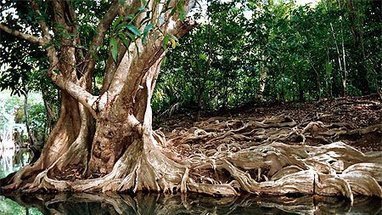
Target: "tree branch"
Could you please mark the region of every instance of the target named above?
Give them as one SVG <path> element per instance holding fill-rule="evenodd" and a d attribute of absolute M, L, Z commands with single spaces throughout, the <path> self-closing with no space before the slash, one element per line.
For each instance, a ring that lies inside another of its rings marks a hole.
<path fill-rule="evenodd" d="M 107 91 L 107 90 L 109 87 L 114 76 L 115 71 L 117 70 L 118 66 L 122 59 L 127 49 L 123 44 L 122 46 L 122 42 L 118 41 L 118 57 L 117 62 L 115 62 L 110 52 L 108 58 L 106 61 L 105 71 L 104 78 L 102 86 L 100 93 L 100 95 Z"/>
<path fill-rule="evenodd" d="M 103 40 L 107 31 L 111 25 L 113 21 L 120 11 L 120 10 L 124 10 L 125 8 L 131 1 L 126 1 L 124 6 L 121 9 L 119 1 L 115 0 L 110 7 L 99 23 L 96 30 L 97 33 L 93 39 L 91 45 L 90 43 L 89 52 L 86 58 L 88 62 L 87 66 L 84 73 L 86 75 L 84 76 L 91 75 L 95 65 L 95 57 L 97 53 L 99 46 L 103 44 Z"/>
<path fill-rule="evenodd" d="M 49 28 L 46 23 L 43 19 L 39 19 L 39 21 L 38 22 L 41 28 L 43 37 L 48 41 L 46 42 L 50 42 L 51 38 L 51 35 L 49 33 Z M 31 0 L 31 5 L 33 9 L 37 14 L 37 15 L 41 16 L 41 11 L 40 13 L 39 7 L 35 1 L 33 0 Z"/>
<path fill-rule="evenodd" d="M 97 118 L 96 108 L 97 104 L 98 96 L 95 96 L 73 82 L 64 78 L 62 75 L 51 73 L 50 75 L 53 82 L 63 90 L 64 90 L 69 93 L 69 94 L 83 105 L 90 111 L 94 118 Z"/>
<path fill-rule="evenodd" d="M 44 45 L 44 40 L 35 36 L 29 34 L 23 33 L 17 30 L 12 29 L 5 25 L 1 23 L 0 24 L 0 30 L 1 30 L 16 37 L 27 41 L 34 44 Z"/>
<path fill-rule="evenodd" d="M 52 38 L 49 32 L 49 28 L 45 20 L 41 19 L 40 18 L 38 22 L 42 31 L 43 38 L 44 42 L 44 44 L 47 44 L 51 42 L 52 40 Z M 58 61 L 58 59 L 55 47 L 52 45 L 51 45 L 46 48 L 47 54 L 48 57 L 51 64 L 52 65 L 57 65 Z M 30 0 L 32 8 L 38 14 L 36 15 L 42 16 L 38 5 L 34 0 Z M 50 68 L 53 69 L 55 68 Z"/>
<path fill-rule="evenodd" d="M 173 14 L 170 10 L 165 13 L 165 20 L 161 26 L 160 27 L 162 32 L 171 34 L 178 38 L 182 37 L 184 35 L 195 27 L 196 27 L 197 23 L 192 18 L 188 17 L 184 20 L 180 20 L 178 12 Z M 185 0 L 184 5 L 184 10 L 188 13 L 196 2 L 192 0 Z M 176 7 L 176 4 L 178 4 L 178 1 L 174 0 L 169 2 L 169 7 Z M 175 25 L 170 25 L 171 20 L 175 22 Z"/>
<path fill-rule="evenodd" d="M 179 38 L 183 36 L 197 26 L 197 23 L 193 20 L 189 18 L 188 18 L 184 21 L 178 21 L 176 24 L 176 28 L 175 28 L 171 30 L 170 29 L 170 33 Z"/>

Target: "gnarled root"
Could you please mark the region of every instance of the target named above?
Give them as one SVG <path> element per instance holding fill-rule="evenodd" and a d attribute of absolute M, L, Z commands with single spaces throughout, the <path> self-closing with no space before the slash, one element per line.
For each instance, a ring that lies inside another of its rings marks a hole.
<path fill-rule="evenodd" d="M 375 196 L 382 198 L 382 190 L 380 184 L 382 180 L 382 165 L 379 153 L 364 153 L 341 142 L 335 142 L 321 146 L 312 146 L 297 144 L 292 145 L 279 142 L 274 140 L 286 140 L 295 134 L 306 135 L 315 126 L 319 125 L 325 127 L 321 123 L 309 125 L 302 129 L 294 127 L 297 123 L 286 117 L 281 117 L 250 124 L 239 122 L 231 122 L 217 127 L 215 131 L 212 125 L 206 130 L 199 128 L 190 130 L 191 134 L 186 132 L 165 143 L 162 136 L 146 131 L 129 146 L 115 164 L 111 172 L 99 178 L 68 180 L 61 180 L 56 177 L 51 177 L 49 168 L 38 174 L 34 181 L 29 187 L 25 187 L 29 191 L 44 189 L 58 191 L 89 192 L 105 192 L 109 191 L 124 192 L 129 191 L 136 192 L 145 190 L 169 193 L 181 192 L 182 193 L 193 192 L 224 196 L 235 195 L 245 192 L 257 194 L 283 195 L 290 194 L 315 194 L 329 196 L 343 196 L 353 202 L 355 195 Z M 258 143 L 248 143 L 248 139 L 256 139 L 258 135 L 262 135 Z M 222 127 L 229 128 L 230 132 L 218 132 Z"/>

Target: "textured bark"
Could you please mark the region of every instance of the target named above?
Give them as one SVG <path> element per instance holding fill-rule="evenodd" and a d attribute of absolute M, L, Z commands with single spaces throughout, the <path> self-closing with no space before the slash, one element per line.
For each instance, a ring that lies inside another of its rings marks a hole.
<path fill-rule="evenodd" d="M 266 84 L 268 73 L 268 68 L 266 68 L 266 64 L 267 58 L 264 56 L 262 56 L 262 62 L 261 60 L 260 64 L 259 85 L 259 91 L 257 96 L 260 101 L 264 100 L 263 93 L 264 95 Z"/>

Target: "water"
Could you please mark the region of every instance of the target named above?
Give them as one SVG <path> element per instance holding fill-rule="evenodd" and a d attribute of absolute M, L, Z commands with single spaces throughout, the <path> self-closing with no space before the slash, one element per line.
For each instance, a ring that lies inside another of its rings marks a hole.
<path fill-rule="evenodd" d="M 181 194 L 172 195 L 139 193 L 134 195 L 107 193 L 109 194 L 77 194 L 61 193 L 59 194 L 10 194 L 7 196 L 0 196 L 0 214 L 77 214 L 79 215 L 102 214 L 206 214 L 312 214 L 382 214 L 382 203 L 380 199 L 360 197 L 356 197 L 352 207 L 348 201 L 342 199 L 318 197 L 319 196 L 284 197 L 260 197 L 248 195 L 237 197 L 213 198 L 213 197 L 194 194 L 180 195 Z M 13 151 L 9 150 L 7 151 L 0 151 L 0 176 L 3 177 L 25 165 L 30 161 L 30 152 L 26 150 Z"/>
<path fill-rule="evenodd" d="M 30 162 L 32 158 L 32 154 L 31 153 L 28 149 L 22 148 L 20 149 L 6 149 L 0 150 L 0 178 L 4 178 L 5 177 L 9 174 L 18 170 L 22 167 L 26 165 Z"/>

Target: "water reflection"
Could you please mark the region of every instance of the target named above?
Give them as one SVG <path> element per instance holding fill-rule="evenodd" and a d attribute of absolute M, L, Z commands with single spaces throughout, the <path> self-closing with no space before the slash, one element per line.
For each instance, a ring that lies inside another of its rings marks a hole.
<path fill-rule="evenodd" d="M 18 170 L 22 167 L 26 165 L 31 161 L 32 157 L 30 150 L 25 148 L 21 148 L 16 151 L 15 149 L 6 149 L 0 150 L 0 178 L 4 178 L 5 177 L 9 174 Z"/>
<path fill-rule="evenodd" d="M 12 195 L 0 202 L 0 212 L 7 213 L 16 214 L 15 211 L 20 211 L 20 214 L 41 214 L 78 214 L 82 215 L 99 214 L 203 214 L 382 214 L 382 209 L 381 200 L 370 198 L 356 198 L 353 206 L 344 200 L 333 198 L 327 198 L 312 196 L 307 196 L 295 198 L 282 197 L 278 198 L 273 198 L 249 196 L 217 198 L 193 194 L 183 195 L 146 194 L 142 193 L 133 196 L 129 195 L 107 194 L 73 194 L 63 193 L 54 195 Z M 18 209 L 10 207 L 8 212 L 3 210 L 2 202 L 6 200 L 11 202 L 10 198 L 14 204 L 18 204 Z"/>

